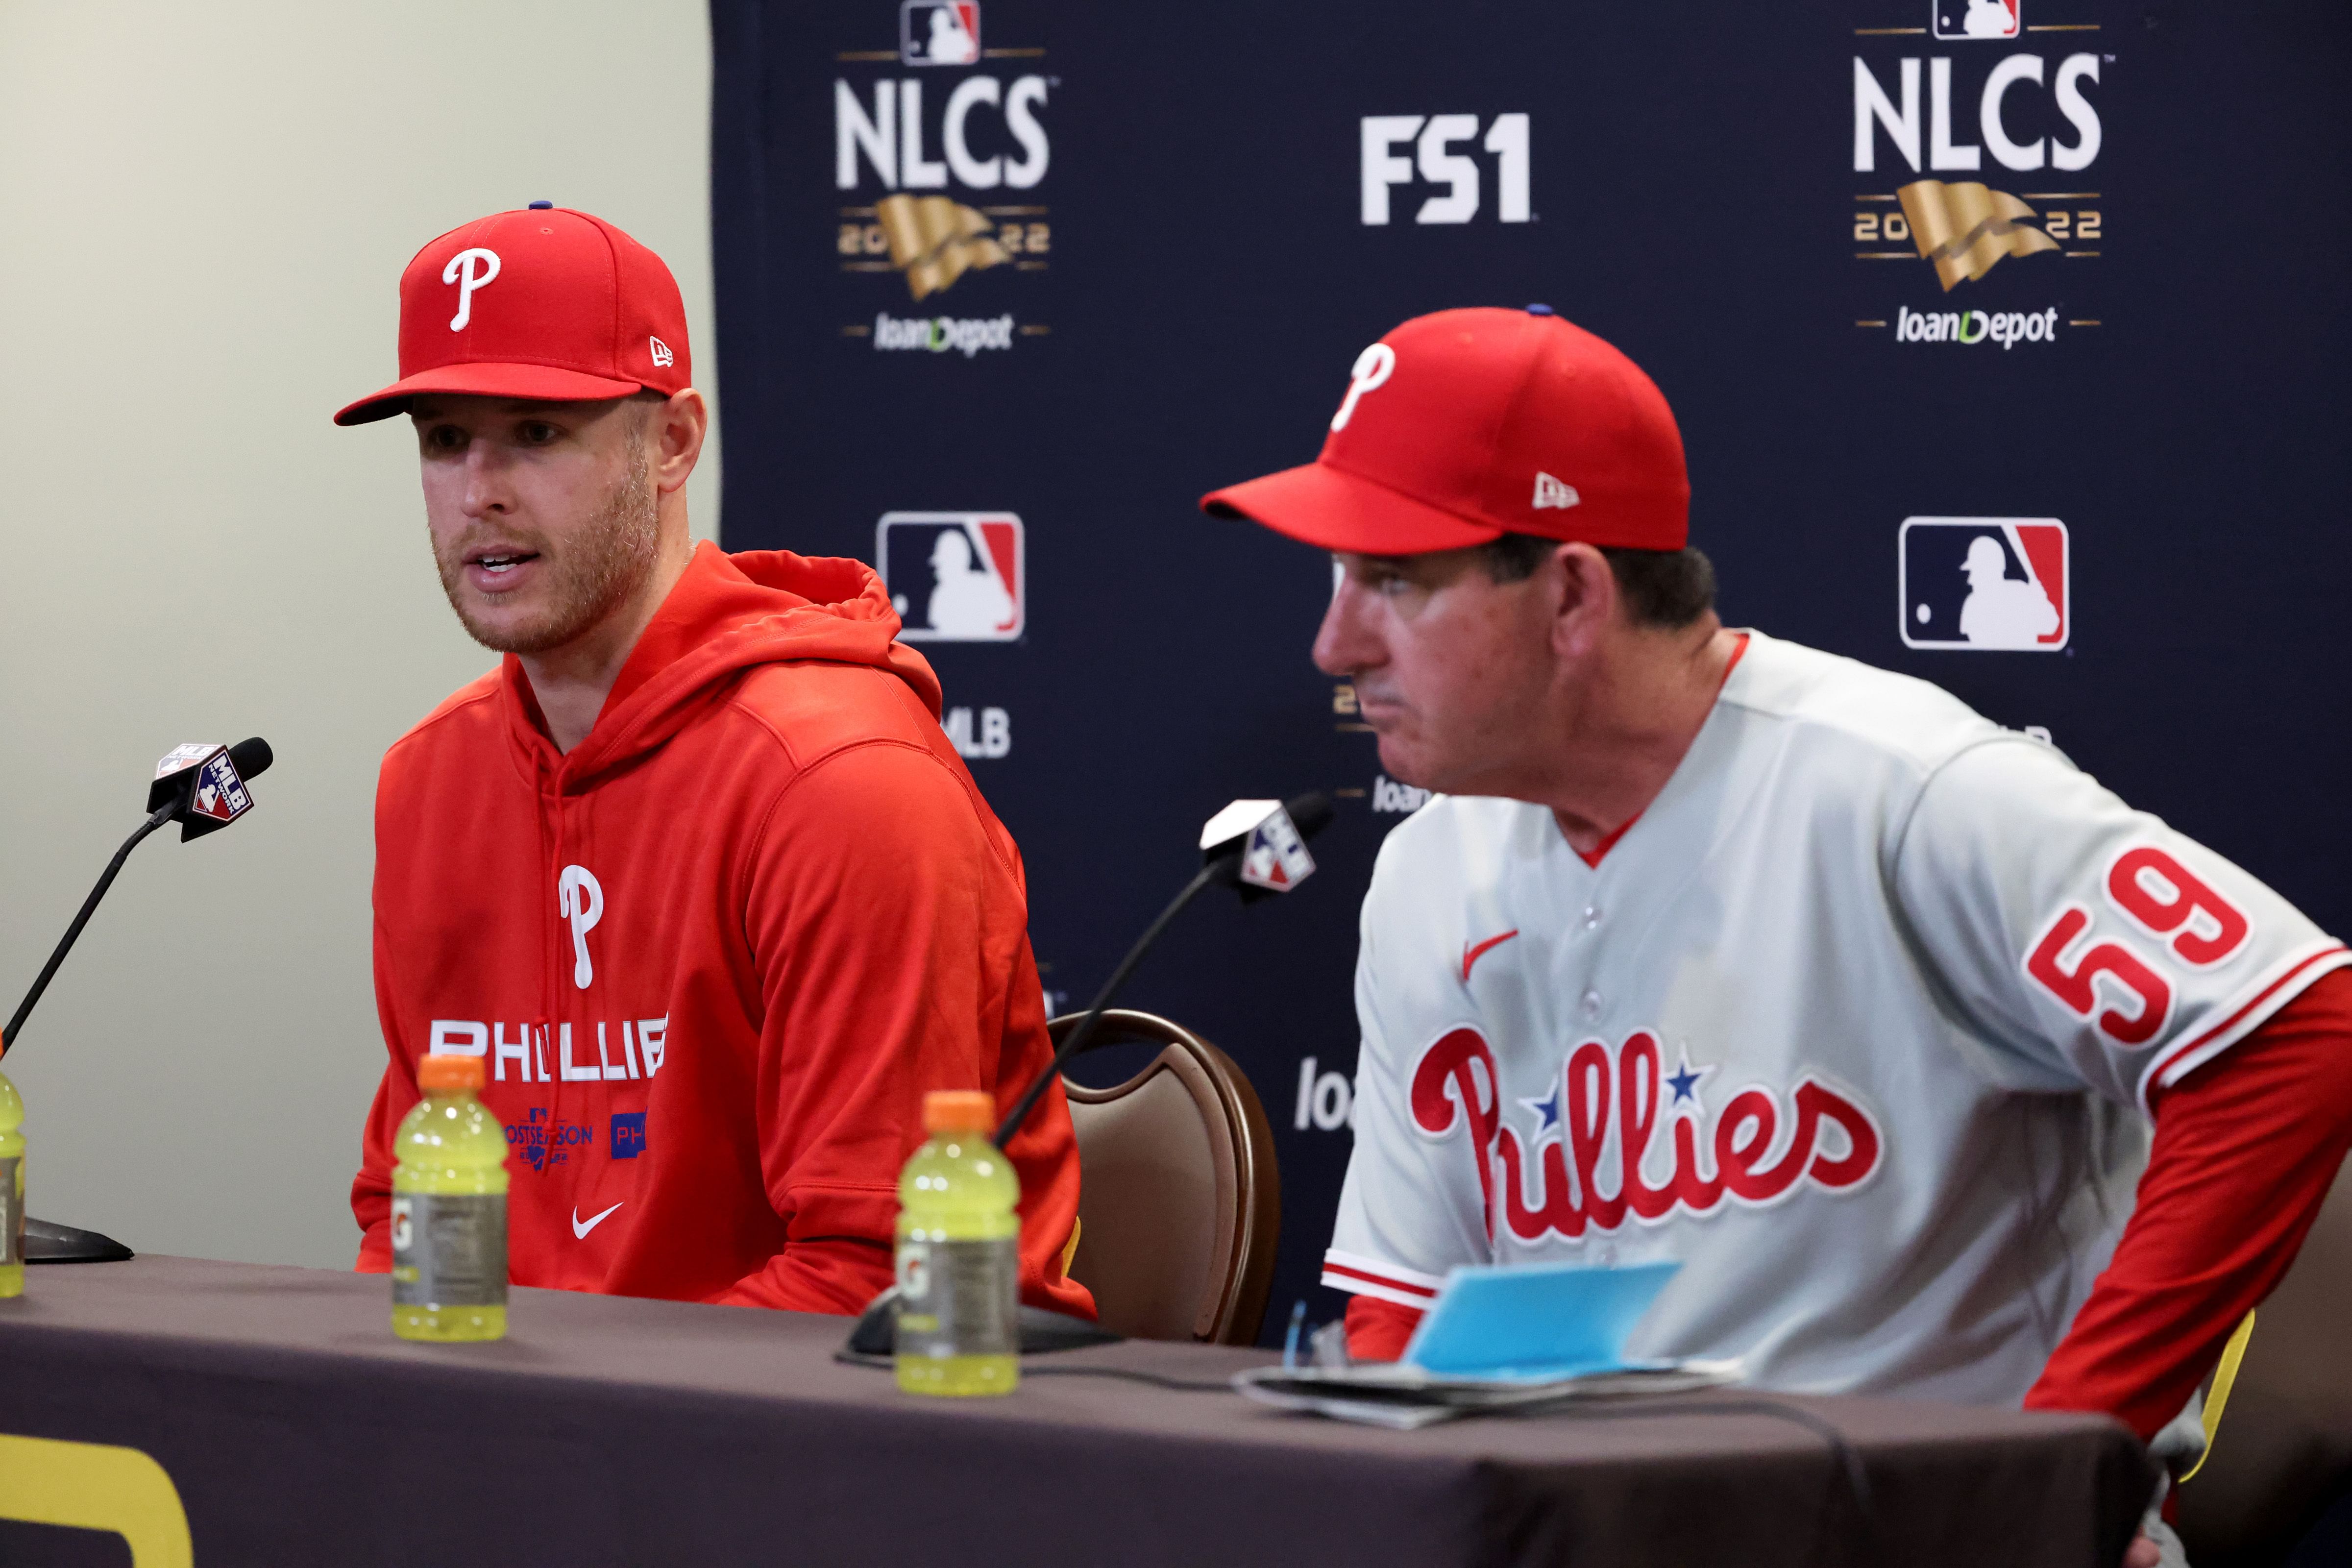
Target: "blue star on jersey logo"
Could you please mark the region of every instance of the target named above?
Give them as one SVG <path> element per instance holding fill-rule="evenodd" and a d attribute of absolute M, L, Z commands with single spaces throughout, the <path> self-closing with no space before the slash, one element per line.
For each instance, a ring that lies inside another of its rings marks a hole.
<path fill-rule="evenodd" d="M 1704 1103 L 1698 1094 L 1698 1085 L 1716 1069 L 1711 1066 L 1701 1067 L 1695 1069 L 1688 1061 L 1686 1047 L 1678 1047 L 1678 1070 L 1665 1078 L 1664 1082 L 1674 1092 L 1670 1105 L 1677 1108 L 1688 1100 L 1696 1114 L 1704 1114 Z"/>
<path fill-rule="evenodd" d="M 1539 1120 L 1533 1140 L 1538 1142 L 1547 1134 L 1561 1124 L 1562 1091 L 1560 1085 L 1555 1083 L 1548 1099 L 1522 1098 L 1519 1102 L 1537 1114 Z"/>

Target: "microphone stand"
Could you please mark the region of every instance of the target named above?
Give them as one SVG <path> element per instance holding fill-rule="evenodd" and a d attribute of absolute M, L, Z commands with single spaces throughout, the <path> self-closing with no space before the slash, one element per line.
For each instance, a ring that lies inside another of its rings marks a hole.
<path fill-rule="evenodd" d="M 136 829 L 117 851 L 0 1036 L 0 1058 L 15 1045 L 26 1020 L 132 851 L 150 835 L 173 819 L 179 807 L 176 801 L 162 805 Z M 25 1216 L 25 1261 L 31 1263 L 75 1263 L 123 1261 L 135 1256 L 131 1248 L 100 1233 L 28 1217 Z"/>
<path fill-rule="evenodd" d="M 176 801 L 158 808 L 122 845 L 105 869 L 31 987 L 0 1035 L 0 1057 L 14 1045 L 29 1013 L 37 1004 L 132 851 L 151 834 L 173 820 L 178 809 Z"/>
<path fill-rule="evenodd" d="M 1137 965 L 1176 916 L 1204 889 L 1220 879 L 1220 871 L 1228 871 L 1227 859 L 1239 860 L 1236 855 L 1207 863 L 1161 912 L 1109 976 L 1077 1025 L 1067 1035 L 1045 1070 L 1032 1084 L 1003 1121 L 991 1140 L 1002 1151 L 1066 1064 L 1087 1048 L 1100 1020 Z"/>
<path fill-rule="evenodd" d="M 1126 954 L 1042 1071 L 1015 1103 L 992 1137 L 992 1145 L 1003 1151 L 1067 1062 L 1088 1047 L 1101 1019 L 1138 964 L 1179 914 L 1205 889 L 1213 884 L 1240 885 L 1250 837 L 1245 833 L 1209 858 Z M 1087 1320 L 1024 1304 L 1019 1310 L 1020 1352 L 1029 1353 L 1118 1342 L 1121 1337 Z M 879 1357 L 893 1352 L 898 1291 L 895 1284 L 880 1292 L 859 1316 L 845 1348 L 851 1354 Z M 1320 831 L 1332 817 L 1328 799 L 1318 793 L 1276 805 L 1276 814 L 1289 813 L 1302 839 Z M 1262 892 L 1258 888 L 1244 888 L 1244 900 Z"/>

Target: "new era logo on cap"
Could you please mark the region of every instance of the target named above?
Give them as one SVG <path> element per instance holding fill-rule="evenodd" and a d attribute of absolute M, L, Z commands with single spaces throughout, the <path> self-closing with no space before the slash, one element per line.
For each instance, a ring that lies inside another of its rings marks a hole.
<path fill-rule="evenodd" d="M 1539 470 L 1535 477 L 1532 507 L 1537 510 L 1570 508 L 1579 504 L 1580 498 L 1575 489 L 1552 475 Z"/>
<path fill-rule="evenodd" d="M 414 396 L 436 393 L 550 401 L 614 399 L 646 390 L 673 395 L 689 385 L 690 366 L 682 300 L 674 279 L 659 258 L 616 227 L 590 215 L 536 202 L 530 207 L 492 215 L 441 236 L 416 253 L 401 279 L 400 380 L 337 413 L 337 424 L 358 424 L 405 412 Z"/>

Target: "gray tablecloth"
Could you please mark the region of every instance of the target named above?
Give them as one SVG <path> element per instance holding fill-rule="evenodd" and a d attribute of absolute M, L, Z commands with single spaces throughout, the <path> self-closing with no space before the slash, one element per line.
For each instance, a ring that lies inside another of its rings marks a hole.
<path fill-rule="evenodd" d="M 1402 1435 L 1269 1412 L 1223 1392 L 1182 1392 L 1097 1376 L 1034 1375 L 1011 1397 L 961 1402 L 898 1395 L 886 1373 L 833 1362 L 846 1324 L 836 1319 L 518 1289 L 505 1342 L 433 1348 L 394 1340 L 382 1277 L 145 1257 L 127 1264 L 32 1268 L 25 1298 L 0 1303 L 0 1433 L 132 1446 L 161 1462 L 184 1500 L 200 1568 L 370 1563 L 588 1568 L 628 1564 L 1284 1564 L 1703 1563 L 2115 1564 L 2151 1487 L 2152 1472 L 2131 1436 L 2107 1421 L 1884 1401 L 1770 1398 L 1841 1431 L 1866 1472 L 1865 1507 L 1824 1437 L 1788 1419 L 1724 1408 L 1762 1396 L 1734 1391 L 1656 1401 L 1636 1415 L 1480 1419 Z M 1135 1343 L 1038 1358 L 1034 1367 L 1137 1369 L 1213 1383 L 1265 1352 Z M 0 1523 L 0 1562 L 126 1563 L 118 1537 Z"/>

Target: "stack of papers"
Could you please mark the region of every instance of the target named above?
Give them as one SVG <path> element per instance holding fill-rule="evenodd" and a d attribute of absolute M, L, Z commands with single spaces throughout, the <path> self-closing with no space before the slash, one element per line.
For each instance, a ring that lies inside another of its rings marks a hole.
<path fill-rule="evenodd" d="M 1734 1382 L 1740 1376 L 1738 1360 L 1691 1360 L 1622 1364 L 1578 1373 L 1487 1378 L 1436 1373 L 1408 1363 L 1368 1363 L 1339 1368 L 1255 1368 L 1234 1375 L 1234 1387 L 1247 1397 L 1269 1405 L 1406 1431 L 1468 1415 L 1510 1411 L 1526 1412 L 1581 1400 L 1677 1393 Z"/>
<path fill-rule="evenodd" d="M 1331 1366 L 1292 1364 L 1242 1372 L 1233 1382 L 1241 1394 L 1264 1404 L 1409 1430 L 1461 1415 L 1604 1397 L 1675 1393 L 1736 1381 L 1740 1370 L 1737 1360 L 1628 1360 L 1623 1352 L 1629 1335 L 1680 1264 L 1657 1262 L 1620 1268 L 1570 1265 L 1457 1267 L 1451 1271 L 1398 1363 Z"/>

